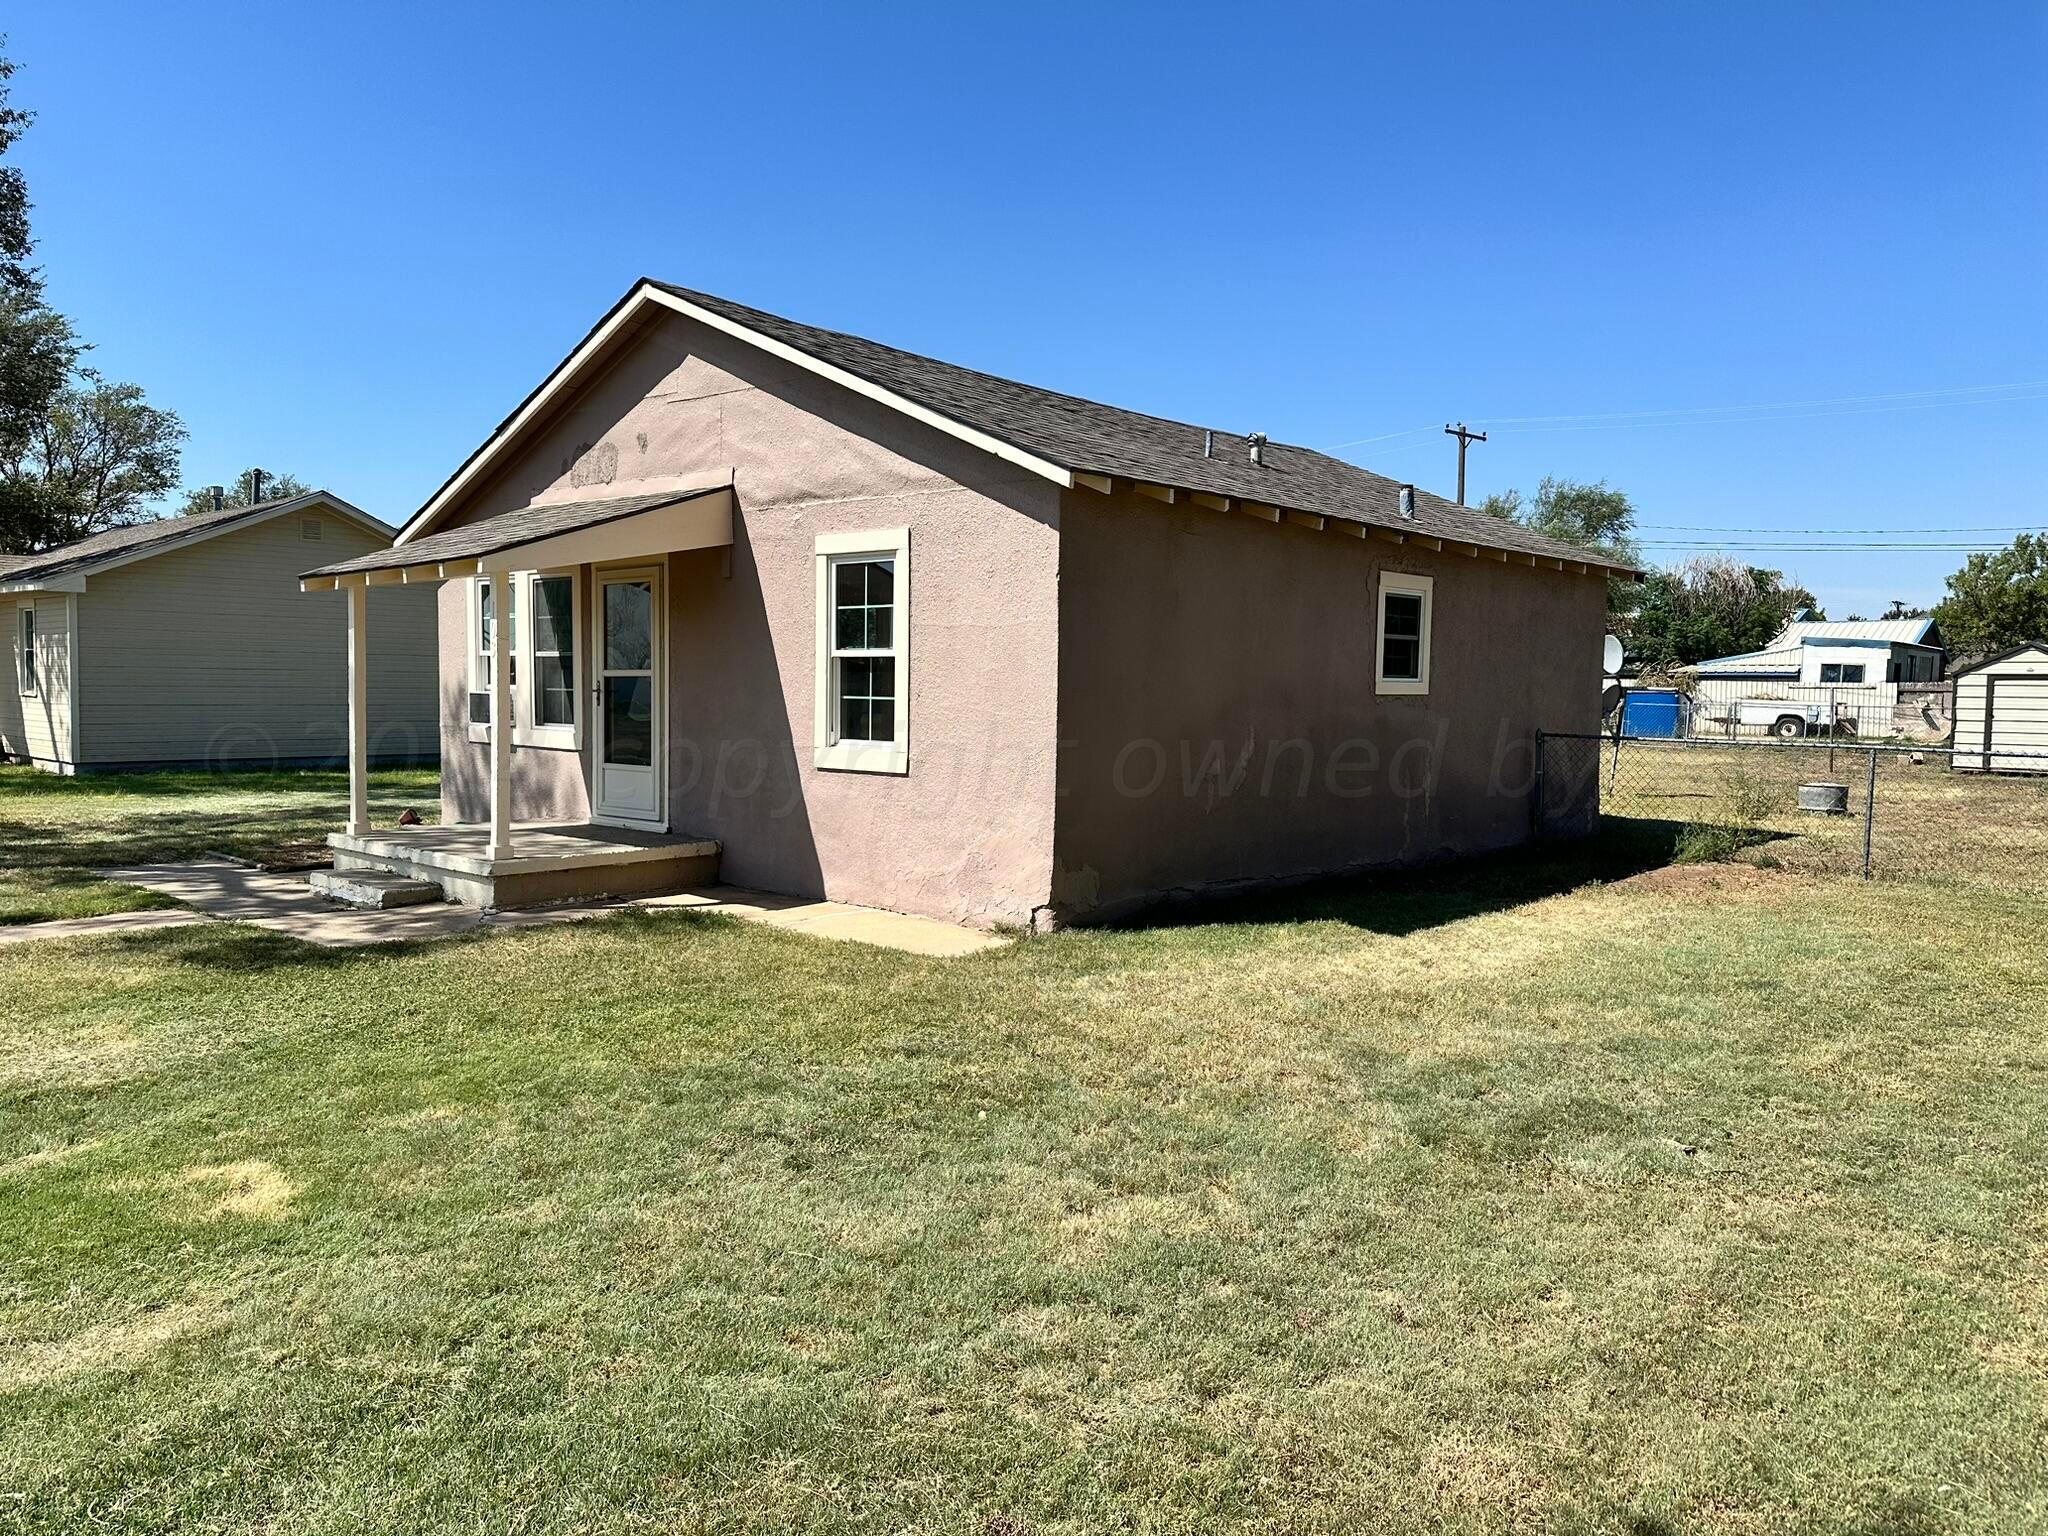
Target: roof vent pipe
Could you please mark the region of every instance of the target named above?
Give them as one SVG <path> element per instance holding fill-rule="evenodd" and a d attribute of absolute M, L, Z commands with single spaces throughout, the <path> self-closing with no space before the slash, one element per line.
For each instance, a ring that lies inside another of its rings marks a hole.
<path fill-rule="evenodd" d="M 1263 456 L 1268 437 L 1263 433 L 1251 433 L 1247 439 L 1249 460 L 1254 466 L 1262 466 L 1264 462 Z"/>
<path fill-rule="evenodd" d="M 1399 508 L 1401 517 L 1410 520 L 1415 519 L 1415 487 L 1411 484 L 1403 484 L 1400 488 Z"/>
<path fill-rule="evenodd" d="M 1214 458 L 1214 430 L 1205 430 L 1204 458 L 1209 459 Z"/>
<path fill-rule="evenodd" d="M 208 488 L 210 495 L 211 508 L 215 513 L 224 509 L 224 487 L 216 484 Z"/>
<path fill-rule="evenodd" d="M 251 486 L 250 499 L 252 505 L 259 503 L 263 500 L 263 491 L 266 474 L 264 470 L 251 468 L 250 473 Z"/>

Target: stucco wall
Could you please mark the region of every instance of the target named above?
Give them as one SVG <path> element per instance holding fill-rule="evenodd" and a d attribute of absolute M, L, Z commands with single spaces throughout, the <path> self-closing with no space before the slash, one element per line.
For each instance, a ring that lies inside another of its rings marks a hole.
<path fill-rule="evenodd" d="M 346 611 L 340 593 L 301 593 L 297 577 L 312 565 L 374 551 L 383 541 L 349 519 L 318 510 L 275 517 L 88 578 L 79 606 L 80 757 L 85 767 L 153 763 L 266 763 L 345 759 L 347 749 Z M 436 651 L 432 594 L 388 586 L 370 593 L 368 702 L 372 756 L 394 760 L 431 759 L 436 749 Z M 319 538 L 307 538 L 307 523 L 319 525 Z"/>
<path fill-rule="evenodd" d="M 675 556 L 668 563 L 669 824 L 676 829 L 719 838 L 725 878 L 737 883 L 976 921 L 1023 920 L 1047 901 L 1051 881 L 1059 494 L 1055 487 L 847 391 L 678 316 L 645 330 L 617 361 L 443 526 L 532 503 L 633 495 L 730 472 L 736 492 L 735 547 Z M 814 541 L 819 533 L 911 529 L 910 769 L 901 776 L 819 770 L 812 765 L 815 608 Z M 482 748 L 466 742 L 464 595 L 454 582 L 442 594 L 444 815 L 476 821 L 488 813 L 488 772 Z M 523 748 L 515 754 L 515 815 L 583 814 L 584 767 L 577 754 Z"/>
<path fill-rule="evenodd" d="M 1056 905 L 1067 918 L 1108 916 L 1170 893 L 1426 860 L 1507 847 L 1530 835 L 1533 731 L 1597 731 L 1606 588 L 1601 580 L 1215 513 L 1078 490 L 1063 497 Z M 1388 568 L 1435 578 L 1431 689 L 1425 698 L 1374 693 L 1377 575 Z"/>

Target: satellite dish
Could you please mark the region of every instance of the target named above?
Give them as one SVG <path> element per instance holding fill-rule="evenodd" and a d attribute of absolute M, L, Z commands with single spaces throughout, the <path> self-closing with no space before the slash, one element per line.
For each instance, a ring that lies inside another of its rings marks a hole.
<path fill-rule="evenodd" d="M 1603 670 L 1606 675 L 1613 676 L 1618 674 L 1623 664 L 1624 652 L 1621 641 L 1614 634 L 1608 634 L 1605 638 L 1603 653 Z"/>

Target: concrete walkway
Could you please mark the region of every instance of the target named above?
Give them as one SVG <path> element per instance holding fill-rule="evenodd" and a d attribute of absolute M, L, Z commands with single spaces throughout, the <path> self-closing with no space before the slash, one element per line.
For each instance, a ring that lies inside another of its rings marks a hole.
<path fill-rule="evenodd" d="M 248 923 L 310 943 L 337 948 L 442 938 L 478 929 L 512 930 L 604 916 L 630 909 L 711 911 L 829 939 L 864 943 L 925 956 L 954 957 L 1002 947 L 1007 941 L 993 934 L 932 919 L 832 902 L 783 897 L 721 886 L 651 897 L 492 913 L 445 903 L 381 911 L 359 911 L 338 907 L 313 891 L 301 875 L 270 873 L 226 860 L 107 869 L 101 874 L 172 897 L 194 910 L 164 910 L 0 928 L 0 944 L 179 925 L 211 919 Z"/>
<path fill-rule="evenodd" d="M 157 909 L 24 924 L 0 925 L 0 947 L 32 940 L 85 937 L 109 933 L 186 925 L 208 920 L 202 912 L 177 909 Z"/>

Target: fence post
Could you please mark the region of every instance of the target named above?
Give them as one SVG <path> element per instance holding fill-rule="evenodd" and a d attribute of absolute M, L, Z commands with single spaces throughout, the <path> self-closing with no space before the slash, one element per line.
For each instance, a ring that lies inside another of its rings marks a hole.
<path fill-rule="evenodd" d="M 1868 766 L 1864 820 L 1862 877 L 1868 881 L 1872 876 L 1872 855 L 1874 820 L 1877 786 L 1878 750 L 1872 747 L 1868 754 Z"/>
<path fill-rule="evenodd" d="M 1539 727 L 1534 734 L 1534 774 L 1531 795 L 1531 838 L 1538 841 L 1541 837 L 1545 782 L 1545 734 Z"/>

